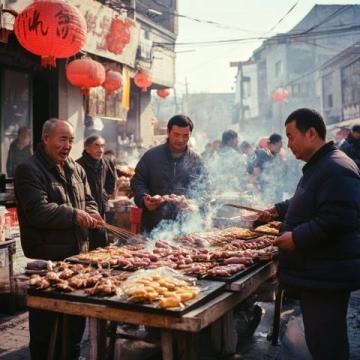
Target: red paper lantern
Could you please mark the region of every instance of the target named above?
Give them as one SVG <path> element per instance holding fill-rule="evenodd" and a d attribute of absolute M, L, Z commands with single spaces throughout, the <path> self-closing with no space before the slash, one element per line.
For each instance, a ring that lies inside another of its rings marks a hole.
<path fill-rule="evenodd" d="M 102 85 L 108 93 L 111 93 L 121 88 L 122 86 L 122 75 L 118 72 L 110 70 L 106 72 L 106 75 L 104 83 Z"/>
<path fill-rule="evenodd" d="M 90 87 L 96 87 L 102 84 L 105 80 L 105 69 L 102 64 L 89 58 L 81 58 L 73 61 L 67 65 L 66 70 L 66 76 L 69 82 L 74 86 L 79 87 L 82 93 L 88 95 Z"/>
<path fill-rule="evenodd" d="M 272 97 L 274 101 L 281 102 L 285 101 L 288 97 L 288 91 L 286 89 L 282 88 L 278 88 L 272 92 Z"/>
<path fill-rule="evenodd" d="M 170 90 L 166 88 L 164 89 L 158 89 L 157 91 L 157 95 L 162 98 L 165 98 L 169 96 L 170 94 Z"/>
<path fill-rule="evenodd" d="M 136 85 L 137 86 L 143 90 L 141 91 L 147 91 L 147 88 L 151 86 L 152 84 L 152 80 L 150 75 L 142 72 L 137 72 L 137 74 L 135 76 L 134 81 Z"/>
<path fill-rule="evenodd" d="M 119 18 L 113 18 L 111 23 L 109 32 L 106 38 L 107 50 L 115 54 L 121 54 L 124 48 L 130 41 L 130 29 L 133 24 L 131 20 L 127 19 L 123 20 Z"/>
<path fill-rule="evenodd" d="M 65 58 L 75 55 L 85 45 L 87 28 L 85 19 L 78 9 L 72 5 L 62 0 L 37 0 L 28 6 L 16 17 L 14 25 L 14 31 L 18 41 L 25 49 L 34 54 L 41 56 L 41 62 L 42 66 L 56 66 L 56 58 Z"/>

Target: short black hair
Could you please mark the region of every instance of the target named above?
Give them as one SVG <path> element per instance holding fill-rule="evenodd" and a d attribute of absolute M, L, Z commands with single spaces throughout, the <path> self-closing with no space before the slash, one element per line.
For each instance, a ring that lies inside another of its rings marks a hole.
<path fill-rule="evenodd" d="M 169 133 L 174 125 L 181 127 L 190 127 L 190 131 L 192 132 L 194 126 L 192 121 L 190 118 L 190 117 L 183 115 L 175 115 L 168 121 L 167 128 Z"/>
<path fill-rule="evenodd" d="M 92 145 L 94 142 L 100 139 L 105 141 L 103 137 L 99 135 L 92 135 L 88 137 L 87 137 L 84 142 L 84 146 L 86 146 L 84 147 Z"/>
<path fill-rule="evenodd" d="M 243 141 L 240 145 L 240 149 L 241 151 L 245 151 L 250 148 L 251 148 L 251 146 L 249 142 L 245 141 Z"/>
<path fill-rule="evenodd" d="M 355 132 L 359 132 L 360 134 L 360 123 L 359 125 L 355 125 L 352 127 L 352 131 Z"/>
<path fill-rule="evenodd" d="M 311 128 L 315 129 L 321 139 L 326 140 L 326 127 L 323 119 L 320 113 L 314 109 L 304 108 L 300 108 L 291 113 L 287 118 L 285 122 L 285 126 L 289 124 L 290 122 L 295 121 L 296 127 L 300 132 L 304 134 L 308 130 Z"/>
<path fill-rule="evenodd" d="M 233 130 L 228 130 L 224 132 L 223 131 L 222 138 L 222 142 L 221 140 L 222 146 L 223 146 L 227 145 L 229 141 L 233 139 L 237 139 L 238 138 L 238 134 Z"/>
<path fill-rule="evenodd" d="M 282 141 L 282 139 L 281 135 L 277 134 L 278 133 L 274 133 L 269 136 L 269 143 L 272 144 L 276 144 Z"/>

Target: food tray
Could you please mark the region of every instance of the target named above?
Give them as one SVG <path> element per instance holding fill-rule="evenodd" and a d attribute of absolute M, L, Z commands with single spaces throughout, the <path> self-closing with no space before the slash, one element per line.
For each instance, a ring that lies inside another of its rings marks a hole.
<path fill-rule="evenodd" d="M 40 290 L 33 288 L 28 288 L 28 294 L 38 296 L 63 300 L 94 304 L 106 305 L 115 308 L 141 311 L 155 313 L 153 314 L 167 315 L 180 316 L 201 305 L 218 295 L 225 288 L 225 282 L 219 282 L 204 280 L 199 280 L 196 285 L 201 289 L 198 297 L 186 303 L 184 308 L 171 308 L 163 309 L 156 306 L 156 304 L 146 303 L 142 304 L 130 303 L 123 300 L 123 299 L 116 295 L 110 297 L 106 296 L 100 296 L 96 295 L 90 296 L 86 294 L 83 290 L 77 290 L 69 293 L 63 292 L 53 289 Z"/>

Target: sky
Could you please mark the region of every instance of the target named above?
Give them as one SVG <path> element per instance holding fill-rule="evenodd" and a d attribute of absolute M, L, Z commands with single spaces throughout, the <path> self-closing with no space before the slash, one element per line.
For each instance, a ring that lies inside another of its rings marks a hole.
<path fill-rule="evenodd" d="M 270 36 L 289 31 L 305 17 L 315 4 L 359 4 L 360 1 L 344 0 L 328 1 L 292 0 L 178 0 L 178 14 L 201 20 L 201 22 L 179 17 L 179 31 L 176 49 L 176 88 L 179 93 L 184 93 L 187 87 L 189 93 L 212 92 L 233 92 L 236 72 L 236 68 L 230 68 L 230 62 L 243 61 L 248 60 L 251 56 L 253 51 L 261 45 L 262 41 L 254 40 L 228 45 L 220 44 L 210 46 L 198 45 L 180 45 L 181 43 L 255 37 L 262 36 Z M 295 3 L 296 5 L 289 14 L 285 15 Z M 215 22 L 219 25 L 205 23 L 207 21 Z M 277 24 L 284 16 L 284 20 Z"/>

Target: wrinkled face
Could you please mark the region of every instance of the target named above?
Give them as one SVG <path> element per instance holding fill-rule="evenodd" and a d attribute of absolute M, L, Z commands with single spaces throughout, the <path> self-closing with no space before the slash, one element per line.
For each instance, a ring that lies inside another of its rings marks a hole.
<path fill-rule="evenodd" d="M 185 151 L 189 140 L 191 135 L 191 131 L 189 126 L 185 127 L 182 127 L 175 125 L 171 128 L 170 132 L 168 129 L 168 138 L 169 144 L 171 151 L 176 152 L 181 152 Z"/>
<path fill-rule="evenodd" d="M 297 159 L 307 161 L 309 156 L 312 152 L 311 142 L 311 138 L 308 129 L 304 134 L 300 132 L 296 126 L 296 121 L 292 121 L 286 125 L 286 133 L 288 140 L 288 146 L 294 155 Z"/>
<path fill-rule="evenodd" d="M 280 151 L 282 147 L 282 141 L 280 141 L 274 144 L 271 144 L 270 142 L 269 146 L 269 150 L 270 150 L 272 154 L 278 154 Z"/>
<path fill-rule="evenodd" d="M 92 158 L 96 160 L 100 160 L 103 156 L 105 147 L 105 143 L 104 139 L 100 138 L 96 140 L 91 144 L 86 146 L 85 145 L 85 150 Z"/>
<path fill-rule="evenodd" d="M 74 138 L 74 134 L 72 126 L 68 123 L 64 121 L 59 120 L 54 128 L 52 128 L 49 132 L 44 134 L 42 138 L 43 143 L 44 147 L 46 153 L 55 164 L 63 164 L 66 160 L 71 150 L 73 144 Z"/>

